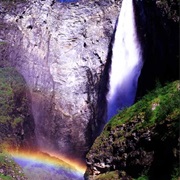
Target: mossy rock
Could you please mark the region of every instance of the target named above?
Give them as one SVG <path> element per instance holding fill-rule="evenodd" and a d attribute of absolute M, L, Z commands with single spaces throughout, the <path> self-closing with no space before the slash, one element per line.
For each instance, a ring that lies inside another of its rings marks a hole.
<path fill-rule="evenodd" d="M 27 116 L 29 116 L 28 112 L 28 108 L 27 91 L 26 84 L 22 76 L 21 77 L 15 69 L 8 67 L 5 68 L 0 68 L 0 145 L 1 143 L 0 148 L 3 149 L 10 146 L 16 147 L 20 146 L 21 142 L 20 142 L 23 137 L 24 132 L 23 127 L 24 122 Z"/>
<path fill-rule="evenodd" d="M 103 173 L 116 170 L 120 171 L 124 170 L 130 176 L 135 179 L 146 177 L 156 180 L 157 179 L 169 180 L 171 177 L 180 176 L 172 169 L 177 169 L 177 165 L 179 161 L 179 140 L 178 142 L 179 134 L 180 104 L 180 81 L 174 81 L 176 82 L 168 83 L 165 87 L 158 86 L 154 91 L 150 92 L 139 101 L 132 106 L 125 109 L 111 119 L 104 129 L 100 136 L 96 139 L 92 147 L 86 157 L 88 166 L 87 174 L 91 175 L 98 173 Z M 162 165 L 163 170 L 159 169 Z"/>
<path fill-rule="evenodd" d="M 177 119 L 180 117 L 180 111 L 179 107 L 180 101 L 180 82 L 176 81 L 168 84 L 164 87 L 157 87 L 154 91 L 150 92 L 145 96 L 143 97 L 141 101 L 138 102 L 129 108 L 127 108 L 121 112 L 116 116 L 113 117 L 105 128 L 105 132 L 110 126 L 111 130 L 113 127 L 117 127 L 117 126 L 130 121 L 133 123 L 133 120 L 138 119 L 142 121 L 139 123 L 134 123 L 136 124 L 136 128 L 144 128 L 156 125 L 156 124 L 168 119 L 168 118 L 172 120 Z"/>
<path fill-rule="evenodd" d="M 24 125 L 27 121 L 29 116 L 29 108 L 28 104 L 29 104 L 27 96 L 27 89 L 25 81 L 21 75 L 13 68 L 9 67 L 0 68 L 0 179 L 5 180 L 10 180 L 19 179 L 23 180 L 28 179 L 24 175 L 22 170 L 6 152 L 7 150 L 12 148 L 18 150 L 22 146 L 24 138 Z"/>
<path fill-rule="evenodd" d="M 119 175 L 118 171 L 110 171 L 112 172 L 108 172 L 100 175 L 95 178 L 95 180 L 113 180 L 111 179 L 115 180 L 119 180 Z"/>
<path fill-rule="evenodd" d="M 25 180 L 27 179 L 24 174 L 22 170 L 14 161 L 10 156 L 4 153 L 0 153 L 0 179 L 3 180 L 11 180 L 18 179 Z"/>

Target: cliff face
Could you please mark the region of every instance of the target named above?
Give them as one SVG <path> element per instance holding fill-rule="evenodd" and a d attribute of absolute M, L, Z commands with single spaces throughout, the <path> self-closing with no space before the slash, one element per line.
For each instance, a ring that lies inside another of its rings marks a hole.
<path fill-rule="evenodd" d="M 54 151 L 82 158 L 100 129 L 104 125 L 103 118 L 105 114 L 106 103 L 105 96 L 108 78 L 108 69 L 110 61 L 107 61 L 108 57 L 109 46 L 121 4 L 121 1 L 117 0 L 112 1 L 108 0 L 103 1 L 99 0 L 93 1 L 81 1 L 74 3 L 61 4 L 52 0 L 43 1 L 39 0 L 27 2 L 18 0 L 11 3 L 4 1 L 0 1 L 0 41 L 2 45 L 0 51 L 0 66 L 13 66 L 23 75 L 30 89 L 30 94 L 32 102 L 32 113 L 35 119 L 36 135 L 39 147 L 47 151 Z M 139 36 L 143 46 L 145 63 L 142 72 L 139 83 L 138 96 L 142 96 L 146 90 L 153 88 L 156 79 L 160 77 L 160 81 L 164 82 L 165 79 L 171 80 L 177 78 L 178 68 L 177 53 L 178 49 L 177 27 L 177 20 L 176 13 L 169 17 L 169 10 L 176 10 L 177 2 L 161 1 L 134 1 L 136 12 L 138 26 Z M 163 11 L 158 10 L 163 7 Z M 175 5 L 169 6 L 175 2 Z M 173 63 L 170 62 L 172 57 Z"/>
<path fill-rule="evenodd" d="M 34 134 L 34 123 L 33 118 L 31 114 L 30 101 L 28 97 L 28 90 L 26 86 L 26 84 L 23 78 L 15 69 L 11 68 L 0 68 L 0 152 L 9 149 L 9 148 L 18 150 L 20 148 L 33 149 L 33 147 L 36 148 L 36 142 Z"/>
<path fill-rule="evenodd" d="M 1 28 L 0 35 L 0 39 L 4 43 L 0 51 L 1 63 L 4 66 L 8 65 L 13 66 L 23 75 L 30 89 L 30 94 L 32 102 L 32 111 L 35 122 L 35 130 L 38 143 L 38 146 L 46 151 L 54 151 L 78 157 L 82 157 L 95 137 L 99 127 L 103 124 L 103 110 L 98 109 L 98 94 L 102 73 L 107 57 L 109 44 L 112 36 L 120 5 L 119 1 L 91 1 L 68 4 L 61 4 L 52 0 L 42 1 L 38 0 L 36 1 L 9 3 L 1 2 L 0 15 Z"/>
<path fill-rule="evenodd" d="M 179 126 L 178 121 L 180 115 L 178 110 L 179 106 L 175 99 L 179 97 L 179 84 L 175 85 L 177 91 L 174 95 L 174 90 L 170 88 L 170 89 L 156 91 L 156 95 L 151 94 L 146 96 L 148 99 L 139 102 L 133 106 L 114 117 L 105 127 L 102 133 L 95 141 L 87 156 L 87 165 L 88 167 L 85 175 L 87 179 L 108 180 L 113 179 L 141 179 L 156 180 L 161 179 L 168 180 L 173 179 L 178 179 L 179 175 L 178 164 L 178 160 L 179 154 L 178 150 L 179 146 L 178 131 Z M 139 38 L 141 44 L 144 63 L 139 80 L 137 94 L 137 101 L 146 93 L 154 88 L 157 82 L 164 84 L 168 81 L 179 79 L 179 12 L 178 1 L 158 1 L 154 0 L 140 1 L 136 0 L 134 3 L 137 27 Z M 161 99 L 163 95 L 165 99 Z M 166 98 L 166 103 L 164 103 Z"/>
<path fill-rule="evenodd" d="M 6 154 L 4 153 L 0 153 L 0 178 L 4 180 L 5 179 L 11 180 L 16 179 L 27 180 L 27 178 L 24 174 L 22 168 L 19 167 L 13 160 L 13 159 Z"/>
<path fill-rule="evenodd" d="M 134 1 L 134 3 L 136 18 L 137 28 L 142 48 L 144 63 L 139 80 L 138 88 L 137 93 L 137 98 L 143 96 L 148 90 L 152 90 L 157 82 L 163 84 L 168 81 L 172 81 L 179 78 L 179 17 L 179 2 L 176 0 L 168 1 L 170 0 L 157 1 L 159 0 L 149 0 L 145 1 Z"/>
<path fill-rule="evenodd" d="M 132 106 L 126 109 L 113 118 L 105 127 L 102 133 L 95 141 L 87 156 L 87 164 L 86 179 L 101 179 L 105 180 L 116 179 L 135 179 L 140 177 L 143 179 L 156 180 L 161 179 L 168 180 L 179 177 L 178 171 L 179 149 L 179 120 L 180 114 L 179 105 L 180 93 L 179 89 L 180 85 L 178 81 L 176 81 L 162 88 L 158 88 L 154 91 L 146 95 L 143 99 Z"/>

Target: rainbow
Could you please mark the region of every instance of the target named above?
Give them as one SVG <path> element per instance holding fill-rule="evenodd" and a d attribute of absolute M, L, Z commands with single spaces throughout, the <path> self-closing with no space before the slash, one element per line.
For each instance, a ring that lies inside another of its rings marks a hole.
<path fill-rule="evenodd" d="M 83 175 L 85 172 L 86 166 L 83 164 L 75 160 L 69 159 L 61 155 L 54 154 L 50 153 L 45 153 L 37 151 L 38 152 L 26 151 L 8 150 L 8 152 L 6 153 L 10 154 L 17 163 L 20 161 L 25 161 L 30 163 L 31 164 L 42 164 L 47 166 L 59 168 L 71 173 L 75 174 L 78 176 L 83 177 Z"/>

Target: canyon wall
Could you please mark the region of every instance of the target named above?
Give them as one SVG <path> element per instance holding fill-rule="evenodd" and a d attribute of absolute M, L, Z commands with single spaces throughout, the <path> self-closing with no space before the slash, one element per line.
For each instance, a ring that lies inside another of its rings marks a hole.
<path fill-rule="evenodd" d="M 29 94 L 28 89 L 24 80 L 22 76 L 13 68 L 8 67 L 0 68 L 0 152 L 9 151 L 9 149 L 17 150 L 20 149 L 32 150 L 36 149 L 36 140 L 34 132 L 34 120 L 31 114 L 31 102 L 28 95 Z M 1 166 L 4 163 L 0 162 Z"/>
<path fill-rule="evenodd" d="M 179 106 L 179 82 L 177 81 L 171 84 L 169 82 L 179 79 L 179 8 L 177 0 L 167 1 L 148 0 L 144 1 L 138 0 L 134 2 L 136 19 L 136 23 L 138 31 L 138 37 L 142 47 L 143 59 L 144 63 L 139 80 L 136 100 L 138 101 L 132 106 L 117 114 L 105 127 L 102 133 L 95 141 L 86 157 L 87 163 L 87 170 L 85 174 L 85 179 L 92 180 L 96 180 L 101 179 L 105 180 L 114 179 L 144 179 L 155 180 L 162 179 L 166 180 L 179 178 L 178 167 L 179 152 L 177 150 L 179 147 L 179 120 L 180 115 Z M 165 83 L 167 86 L 162 88 Z"/>
<path fill-rule="evenodd" d="M 53 152 L 76 157 L 83 157 L 103 124 L 103 117 L 104 113 L 103 109 L 98 108 L 98 103 L 101 104 L 101 98 L 98 94 L 103 91 L 104 85 L 102 74 L 108 56 L 109 46 L 115 25 L 121 3 L 118 1 L 93 1 L 73 3 L 61 3 L 50 0 L 45 1 L 39 0 L 34 0 L 36 1 L 9 3 L 5 1 L 0 2 L 0 40 L 3 46 L 0 50 L 1 66 L 13 66 L 22 74 L 30 89 L 30 93 L 32 104 L 32 112 L 35 122 L 35 131 L 38 145 L 40 149 L 49 152 Z"/>
<path fill-rule="evenodd" d="M 176 0 L 169 1 L 169 0 L 160 1 L 156 0 L 151 0 L 143 1 L 137 0 L 139 1 L 134 1 L 134 3 L 136 18 L 137 27 L 139 35 L 139 39 L 141 43 L 143 55 L 144 65 L 142 69 L 139 81 L 137 93 L 137 100 L 143 96 L 146 93 L 151 90 L 159 83 L 163 85 L 168 81 L 170 82 L 174 80 L 179 79 L 179 8 L 178 1 Z"/>
<path fill-rule="evenodd" d="M 106 110 L 106 101 L 105 96 L 107 91 L 108 73 L 108 69 L 110 64 L 111 48 L 111 43 L 113 40 L 113 33 L 121 5 L 121 1 L 117 0 L 112 1 L 108 0 L 103 1 L 99 0 L 93 1 L 80 1 L 76 3 L 61 3 L 50 0 L 45 1 L 41 0 L 27 1 L 19 1 L 8 3 L 5 1 L 0 1 L 0 41 L 1 45 L 0 54 L 0 67 L 13 66 L 22 74 L 30 89 L 30 93 L 32 104 L 32 112 L 35 122 L 35 129 L 38 145 L 43 151 L 60 153 L 66 155 L 72 155 L 76 157 L 83 157 L 91 144 L 100 131 L 104 124 L 104 117 Z M 136 10 L 136 19 L 139 36 L 143 49 L 143 54 L 145 61 L 139 81 L 138 97 L 141 97 L 147 90 L 153 88 L 156 80 L 160 79 L 161 82 L 176 79 L 178 72 L 178 42 L 177 23 L 178 19 L 176 7 L 177 2 L 169 3 L 169 1 L 134 1 L 134 5 Z"/>
<path fill-rule="evenodd" d="M 178 107 L 180 102 L 179 81 L 175 81 L 162 88 L 158 88 L 145 96 L 139 101 L 115 116 L 105 127 L 102 133 L 95 141 L 86 157 L 87 163 L 87 169 L 85 175 L 85 179 L 90 180 L 97 180 L 101 179 L 106 180 L 124 179 L 131 180 L 144 179 L 155 180 L 164 179 L 162 180 L 178 179 L 179 175 L 179 150 L 179 125 L 180 111 Z"/>

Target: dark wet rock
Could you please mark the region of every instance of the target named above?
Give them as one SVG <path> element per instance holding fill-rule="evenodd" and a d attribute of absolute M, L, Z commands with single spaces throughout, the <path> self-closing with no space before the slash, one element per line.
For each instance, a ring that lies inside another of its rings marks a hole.
<path fill-rule="evenodd" d="M 151 179 L 170 179 L 173 173 L 173 169 L 177 167 L 179 155 L 177 151 L 179 148 L 179 144 L 178 140 L 179 136 L 179 125 L 180 111 L 178 110 L 179 106 L 179 82 L 177 81 L 163 88 L 160 89 L 147 95 L 140 101 L 133 105 L 132 107 L 128 108 L 113 118 L 105 127 L 102 133 L 95 141 L 86 157 L 87 165 L 87 170 L 85 175 L 87 179 L 98 179 L 99 176 L 105 173 L 113 171 L 125 171 L 127 177 L 137 178 L 144 174 Z M 152 110 L 153 103 L 158 100 L 159 98 L 160 105 L 156 107 L 156 110 Z M 120 174 L 120 179 L 123 178 Z"/>

